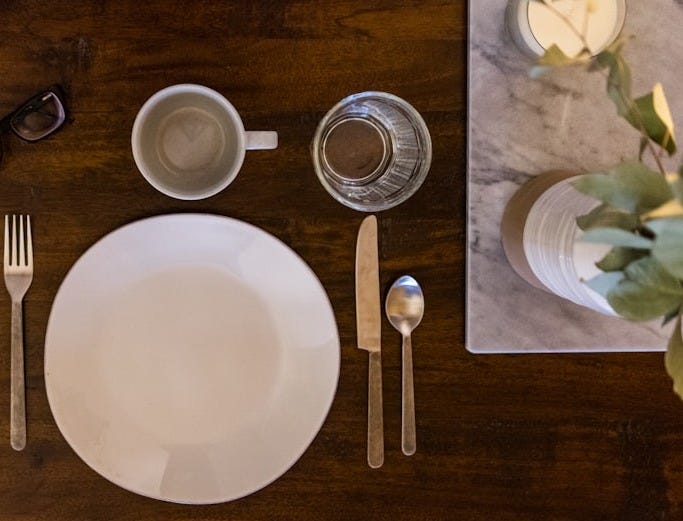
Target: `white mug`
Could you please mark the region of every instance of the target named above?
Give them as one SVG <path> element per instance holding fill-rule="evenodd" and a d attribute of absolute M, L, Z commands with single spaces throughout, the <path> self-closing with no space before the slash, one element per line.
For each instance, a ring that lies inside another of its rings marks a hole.
<path fill-rule="evenodd" d="M 268 131 L 246 131 L 237 110 L 225 97 L 208 87 L 192 84 L 179 84 L 162 89 L 147 100 L 138 112 L 133 126 L 131 140 L 133 156 L 137 167 L 148 182 L 159 191 L 174 198 L 188 200 L 202 199 L 216 194 L 226 188 L 236 177 L 243 163 L 246 150 L 275 149 L 278 144 L 277 132 Z"/>

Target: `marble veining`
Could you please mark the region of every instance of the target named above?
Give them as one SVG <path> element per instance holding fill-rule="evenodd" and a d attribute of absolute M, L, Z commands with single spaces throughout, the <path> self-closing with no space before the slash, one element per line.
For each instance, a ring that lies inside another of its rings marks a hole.
<path fill-rule="evenodd" d="M 582 69 L 557 70 L 534 81 L 527 74 L 533 63 L 517 49 L 505 29 L 505 0 L 470 0 L 469 8 L 468 230 L 467 305 L 467 346 L 470 351 L 483 353 L 526 352 L 655 351 L 665 349 L 668 333 L 656 323 L 635 324 L 618 318 L 604 316 L 532 287 L 516 275 L 508 265 L 500 241 L 499 226 L 504 207 L 515 190 L 528 179 L 546 170 L 561 169 L 581 172 L 596 171 L 637 156 L 639 137 L 616 113 L 605 93 L 605 77 L 600 73 L 589 73 Z M 680 0 L 629 0 L 623 35 L 629 38 L 624 54 L 632 68 L 634 95 L 643 95 L 657 82 L 662 82 L 676 123 L 683 124 L 683 93 L 678 72 L 683 64 L 683 41 L 674 37 L 683 23 L 683 6 Z M 681 159 L 680 154 L 669 165 L 673 169 Z"/>

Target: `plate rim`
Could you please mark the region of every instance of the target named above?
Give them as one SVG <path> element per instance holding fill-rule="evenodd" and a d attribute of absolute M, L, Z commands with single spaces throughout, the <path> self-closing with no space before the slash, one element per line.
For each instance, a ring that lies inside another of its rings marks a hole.
<path fill-rule="evenodd" d="M 292 469 L 310 447 L 318 436 L 328 417 L 334 403 L 338 389 L 341 372 L 341 342 L 339 330 L 332 303 L 324 286 L 317 275 L 301 255 L 279 238 L 271 233 L 245 221 L 219 214 L 196 212 L 176 212 L 150 216 L 131 221 L 111 230 L 103 235 L 82 252 L 63 277 L 52 301 L 45 331 L 43 361 L 43 374 L 47 399 L 51 415 L 61 435 L 79 459 L 97 474 L 108 482 L 136 495 L 175 504 L 198 505 L 208 505 L 232 502 L 261 491 L 279 479 Z M 205 500 L 180 499 L 150 494 L 136 489 L 106 475 L 91 464 L 82 454 L 64 430 L 56 414 L 48 383 L 51 378 L 48 366 L 48 336 L 53 319 L 53 308 L 64 288 L 65 283 L 88 253 L 112 235 L 134 226 L 153 221 L 170 219 L 211 219 L 227 221 L 259 234 L 264 234 L 274 241 L 287 252 L 299 261 L 303 267 L 315 281 L 328 305 L 327 309 L 331 316 L 336 346 L 334 353 L 335 378 L 330 397 L 319 422 L 316 426 L 311 437 L 286 467 L 274 476 L 260 483 L 250 491 L 231 496 L 209 501 Z"/>

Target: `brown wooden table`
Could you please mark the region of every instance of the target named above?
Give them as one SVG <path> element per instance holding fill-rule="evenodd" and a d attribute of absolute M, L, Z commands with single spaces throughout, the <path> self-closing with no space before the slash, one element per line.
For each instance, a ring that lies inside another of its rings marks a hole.
<path fill-rule="evenodd" d="M 359 0 L 237 1 L 52 1 L 6 0 L 0 4 L 0 109 L 7 112 L 39 89 L 58 81 L 68 90 L 72 122 L 47 141 L 32 145 L 4 136 L 5 157 L 0 167 L 0 210 L 30 213 L 34 218 L 35 279 L 25 301 L 28 427 L 28 447 L 18 454 L 9 447 L 9 299 L 0 310 L 0 396 L 0 426 L 0 520 L 323 520 L 671 520 L 683 518 L 683 404 L 673 395 L 659 354 L 523 356 L 471 356 L 464 348 L 465 154 L 466 94 L 466 2 L 441 0 L 364 2 Z M 62 438 L 49 411 L 43 377 L 43 342 L 51 304 L 62 279 L 79 256 L 100 237 L 126 223 L 152 215 L 186 211 L 219 213 L 253 223 L 285 241 L 311 265 L 330 295 L 341 335 L 342 365 L 337 395 L 327 421 L 311 446 L 290 471 L 265 489 L 232 503 L 202 507 L 176 505 L 136 496 L 104 480 L 81 461 Z M 418 449 L 412 458 L 400 452 L 400 341 L 385 320 L 383 325 L 386 458 L 383 468 L 371 471 L 365 460 L 367 354 L 355 348 L 354 281 L 354 238 L 363 215 L 337 204 L 320 186 L 312 169 L 308 146 L 319 118 L 343 96 L 366 90 L 386 90 L 409 100 L 424 116 L 434 138 L 434 165 L 422 189 L 405 204 L 380 214 L 382 294 L 394 278 L 408 271 L 423 284 L 427 305 L 424 321 L 414 335 Z M 202 83 L 223 93 L 240 111 L 248 129 L 277 129 L 281 146 L 274 152 L 250 153 L 237 180 L 221 194 L 198 203 L 172 200 L 151 188 L 136 171 L 128 139 L 137 109 L 156 90 L 180 82 Z"/>

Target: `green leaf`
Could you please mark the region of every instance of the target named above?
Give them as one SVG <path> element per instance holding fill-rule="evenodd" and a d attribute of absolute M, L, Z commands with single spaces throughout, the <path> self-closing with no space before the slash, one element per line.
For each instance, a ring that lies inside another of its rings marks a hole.
<path fill-rule="evenodd" d="M 607 295 L 607 300 L 611 307 L 621 316 L 629 320 L 638 321 L 645 321 L 654 319 L 663 315 L 680 305 L 680 300 L 673 300 L 667 295 L 661 295 L 656 289 L 649 287 L 640 285 L 632 281 L 624 279 L 614 288 L 609 291 Z"/>
<path fill-rule="evenodd" d="M 666 150 L 671 156 L 676 149 L 673 123 L 662 85 L 658 83 L 654 87 L 652 92 L 635 100 L 632 99 L 631 88 L 632 81 L 630 69 L 621 55 L 623 41 L 618 40 L 607 49 L 597 55 L 595 61 L 599 67 L 608 69 L 607 92 L 617 109 L 618 114 L 626 119 L 633 127 Z M 641 141 L 639 158 L 647 145 L 647 141 Z"/>
<path fill-rule="evenodd" d="M 647 250 L 652 247 L 652 241 L 644 237 L 616 228 L 593 228 L 580 236 L 579 240 L 590 243 L 605 244 L 615 246 Z"/>
<path fill-rule="evenodd" d="M 633 127 L 642 132 L 645 132 L 649 138 L 667 151 L 672 156 L 676 151 L 676 147 L 674 133 L 674 127 L 670 111 L 664 93 L 662 85 L 658 83 L 650 93 L 635 100 L 634 101 L 626 118 Z"/>
<path fill-rule="evenodd" d="M 647 148 L 649 142 L 649 138 L 643 135 L 640 139 L 639 150 L 638 157 L 639 161 L 642 161 L 643 155 Z"/>
<path fill-rule="evenodd" d="M 674 194 L 678 201 L 683 204 L 683 165 L 679 170 L 679 171 L 676 177 L 672 180 L 670 182 L 671 187 Z"/>
<path fill-rule="evenodd" d="M 563 52 L 557 45 L 554 44 L 544 51 L 546 52 L 538 59 L 538 64 L 542 66 L 550 66 L 550 67 L 563 65 L 567 64 L 572 63 L 572 59 Z"/>
<path fill-rule="evenodd" d="M 591 60 L 589 65 L 588 68 L 588 72 L 593 72 L 602 71 L 605 67 L 604 65 L 599 62 L 598 58 L 599 54 Z"/>
<path fill-rule="evenodd" d="M 683 218 L 671 218 L 667 219 L 663 219 L 654 227 L 658 230 L 651 254 L 673 275 L 680 279 L 683 278 Z M 653 223 L 649 223 L 648 227 L 653 226 Z"/>
<path fill-rule="evenodd" d="M 663 176 L 637 161 L 630 161 L 621 164 L 605 173 L 588 174 L 581 176 L 574 184 L 575 188 L 582 192 L 614 207 L 633 213 L 639 214 L 658 207 L 673 198 L 672 189 Z"/>
<path fill-rule="evenodd" d="M 670 339 L 668 343 L 667 351 L 665 357 L 665 366 L 668 373 L 673 381 L 673 386 L 674 390 L 678 396 L 683 398 L 683 336 L 681 333 L 681 317 L 679 315 Z"/>
<path fill-rule="evenodd" d="M 656 219 L 645 223 L 645 226 L 653 232 L 656 236 L 660 235 L 662 231 L 668 224 L 671 219 L 664 218 L 666 219 Z"/>
<path fill-rule="evenodd" d="M 584 282 L 591 289 L 604 297 L 624 278 L 624 274 L 621 272 L 611 272 L 607 273 L 602 273 Z"/>
<path fill-rule="evenodd" d="M 630 264 L 624 271 L 625 278 L 608 292 L 607 299 L 614 310 L 622 316 L 630 320 L 650 320 L 667 314 L 673 310 L 680 308 L 683 301 L 683 287 L 678 279 L 673 276 L 655 259 L 651 257 L 645 257 Z"/>
<path fill-rule="evenodd" d="M 605 272 L 621 271 L 631 263 L 647 255 L 646 251 L 629 248 L 617 247 L 609 251 L 596 265 L 599 269 Z"/>
<path fill-rule="evenodd" d="M 681 310 L 681 308 L 680 308 L 673 310 L 666 315 L 664 317 L 661 326 L 662 327 L 666 326 L 670 321 L 678 317 Z"/>
<path fill-rule="evenodd" d="M 586 231 L 592 228 L 601 227 L 608 227 L 619 228 L 630 231 L 636 229 L 640 224 L 640 220 L 638 216 L 612 207 L 606 204 L 602 204 L 593 209 L 590 213 L 577 218 L 577 225 L 581 230 Z"/>
<path fill-rule="evenodd" d="M 647 222 L 651 220 L 666 219 L 679 218 L 683 218 L 683 205 L 675 198 L 657 208 L 641 215 L 641 218 Z"/>
<path fill-rule="evenodd" d="M 585 63 L 590 57 L 590 53 L 584 49 L 575 57 L 567 56 L 557 45 L 552 44 L 538 60 L 537 65 L 551 67 L 555 67 L 580 63 Z"/>
<path fill-rule="evenodd" d="M 660 293 L 673 296 L 679 299 L 683 298 L 683 288 L 680 281 L 665 269 L 655 258 L 649 256 L 631 263 L 624 271 L 625 276 L 630 280 L 642 285 L 657 289 Z"/>
<path fill-rule="evenodd" d="M 595 56 L 597 63 L 603 67 L 609 69 L 607 85 L 607 93 L 616 106 L 618 114 L 625 118 L 629 116 L 633 102 L 631 98 L 631 73 L 628 66 L 621 56 L 621 41 L 618 46 L 613 46 Z"/>
<path fill-rule="evenodd" d="M 626 38 L 622 35 L 621 35 L 611 43 L 605 50 L 605 51 L 619 56 L 626 42 Z"/>

